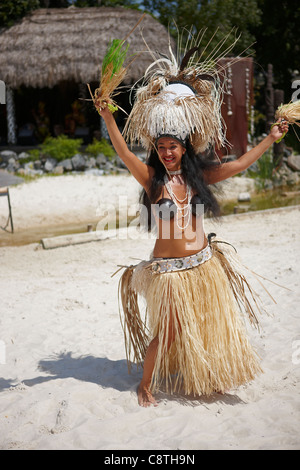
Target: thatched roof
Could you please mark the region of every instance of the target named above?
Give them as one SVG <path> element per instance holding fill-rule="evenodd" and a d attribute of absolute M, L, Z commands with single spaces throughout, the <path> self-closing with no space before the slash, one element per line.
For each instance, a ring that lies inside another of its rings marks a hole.
<path fill-rule="evenodd" d="M 65 9 L 40 9 L 23 18 L 20 22 L 0 32 L 0 78 L 8 85 L 15 88 L 21 85 L 36 87 L 52 87 L 61 81 L 72 80 L 78 83 L 98 82 L 100 78 L 100 67 L 109 41 L 114 38 L 123 39 L 142 16 L 140 11 L 120 7 L 110 8 L 103 7 L 93 8 L 80 8 L 70 7 Z M 144 50 L 145 46 L 142 37 L 141 32 L 151 50 L 167 53 L 168 47 L 168 35 L 166 29 L 157 21 L 147 14 L 136 30 L 128 39 L 130 45 L 129 54 Z M 152 60 L 149 52 L 144 52 L 135 61 L 129 70 L 127 82 L 132 82 L 138 80 Z"/>

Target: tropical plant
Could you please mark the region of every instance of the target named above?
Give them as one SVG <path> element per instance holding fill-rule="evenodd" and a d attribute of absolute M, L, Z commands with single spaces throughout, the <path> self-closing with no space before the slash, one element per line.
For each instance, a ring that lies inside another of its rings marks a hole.
<path fill-rule="evenodd" d="M 61 161 L 72 157 L 79 152 L 80 147 L 82 144 L 82 139 L 71 139 L 64 135 L 61 135 L 55 138 L 51 137 L 46 138 L 44 142 L 40 145 L 41 153 L 47 156 L 54 158 L 59 161 Z"/>
<path fill-rule="evenodd" d="M 112 146 L 103 138 L 100 141 L 96 139 L 92 140 L 94 141 L 86 147 L 86 152 L 91 155 L 96 156 L 101 153 L 102 153 L 109 158 L 115 156 L 115 152 Z"/>

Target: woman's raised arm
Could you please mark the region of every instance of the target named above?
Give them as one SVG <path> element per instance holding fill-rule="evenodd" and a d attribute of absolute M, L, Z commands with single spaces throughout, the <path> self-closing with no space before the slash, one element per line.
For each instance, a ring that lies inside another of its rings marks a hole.
<path fill-rule="evenodd" d="M 99 111 L 101 115 L 105 122 L 112 144 L 116 152 L 122 160 L 128 169 L 138 182 L 143 186 L 146 191 L 149 189 L 154 172 L 153 168 L 140 161 L 136 155 L 130 151 L 121 133 L 118 128 L 114 118 L 111 112 L 106 108 Z"/>
<path fill-rule="evenodd" d="M 263 139 L 259 144 L 234 161 L 221 164 L 216 168 L 212 170 L 206 170 L 204 175 L 206 180 L 207 184 L 213 184 L 224 180 L 235 175 L 248 168 L 263 155 L 268 148 L 277 140 L 281 138 L 288 130 L 288 125 L 286 121 L 277 123 L 277 125 L 272 128 L 268 136 Z"/>

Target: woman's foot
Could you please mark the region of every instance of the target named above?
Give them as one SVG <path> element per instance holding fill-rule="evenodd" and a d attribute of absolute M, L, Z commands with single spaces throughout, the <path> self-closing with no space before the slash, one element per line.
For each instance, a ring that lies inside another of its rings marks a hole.
<path fill-rule="evenodd" d="M 138 398 L 138 402 L 140 406 L 144 407 L 148 407 L 152 405 L 157 407 L 157 403 L 155 399 L 147 386 L 146 386 L 141 383 L 138 388 L 137 392 Z"/>

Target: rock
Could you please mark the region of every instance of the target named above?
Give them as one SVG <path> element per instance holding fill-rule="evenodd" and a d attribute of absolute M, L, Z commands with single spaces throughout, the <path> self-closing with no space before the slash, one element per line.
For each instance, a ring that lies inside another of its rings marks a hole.
<path fill-rule="evenodd" d="M 64 169 L 62 165 L 58 165 L 53 169 L 53 173 L 57 175 L 62 175 L 64 173 Z"/>
<path fill-rule="evenodd" d="M 93 157 L 91 157 L 87 159 L 86 163 L 86 167 L 87 169 L 96 168 L 96 159 Z"/>
<path fill-rule="evenodd" d="M 14 172 L 20 168 L 20 163 L 13 158 L 13 157 L 8 160 L 8 165 L 6 166 L 6 170 L 9 172 Z"/>
<path fill-rule="evenodd" d="M 30 158 L 30 154 L 26 152 L 21 152 L 21 153 L 17 155 L 18 160 L 22 159 L 26 159 Z"/>
<path fill-rule="evenodd" d="M 96 160 L 96 164 L 100 167 L 105 165 L 107 160 L 104 154 L 103 153 L 99 153 L 97 156 Z"/>
<path fill-rule="evenodd" d="M 73 169 L 73 167 L 71 159 L 67 159 L 62 161 L 61 161 L 59 165 L 63 167 L 64 171 L 72 171 Z"/>
<path fill-rule="evenodd" d="M 44 170 L 48 173 L 53 172 L 54 169 L 57 163 L 56 159 L 48 158 L 45 163 L 44 166 Z"/>
<path fill-rule="evenodd" d="M 104 165 L 104 169 L 108 171 L 111 171 L 115 169 L 114 165 L 109 161 L 106 161 L 106 164 Z"/>
<path fill-rule="evenodd" d="M 234 211 L 233 209 L 234 214 L 243 213 L 248 211 L 250 207 L 249 205 L 242 205 L 244 206 L 237 205 L 239 206 L 234 206 Z"/>
<path fill-rule="evenodd" d="M 40 160 L 36 160 L 36 162 L 35 160 L 33 164 L 34 168 L 34 169 L 39 170 L 40 170 L 42 166 L 42 162 Z"/>
<path fill-rule="evenodd" d="M 74 170 L 77 171 L 84 171 L 86 167 L 86 161 L 83 155 L 79 154 L 75 154 L 71 159 L 72 165 Z"/>
<path fill-rule="evenodd" d="M 293 172 L 295 173 L 291 173 L 287 178 L 286 181 L 287 185 L 297 185 L 299 183 L 300 179 L 300 178 L 297 172 Z"/>
<path fill-rule="evenodd" d="M 24 165 L 24 169 L 27 170 L 32 170 L 33 168 L 33 162 L 26 162 Z"/>
<path fill-rule="evenodd" d="M 5 150 L 0 153 L 0 163 L 8 164 L 9 161 L 12 157 L 15 161 L 18 158 L 16 152 L 8 150 Z"/>
<path fill-rule="evenodd" d="M 241 202 L 247 202 L 251 201 L 251 197 L 249 192 L 243 192 L 238 195 L 238 201 Z"/>
<path fill-rule="evenodd" d="M 33 162 L 27 162 L 29 163 L 25 163 L 24 167 L 24 171 L 20 173 L 20 169 L 18 172 L 18 174 L 29 176 L 43 175 L 43 170 L 35 170 L 33 167 Z"/>
<path fill-rule="evenodd" d="M 273 189 L 274 186 L 272 181 L 268 179 L 267 178 L 264 182 L 263 188 L 266 190 L 270 190 Z"/>
<path fill-rule="evenodd" d="M 289 167 L 290 168 L 295 171 L 300 171 L 300 155 L 289 155 L 287 159 L 287 164 Z"/>

